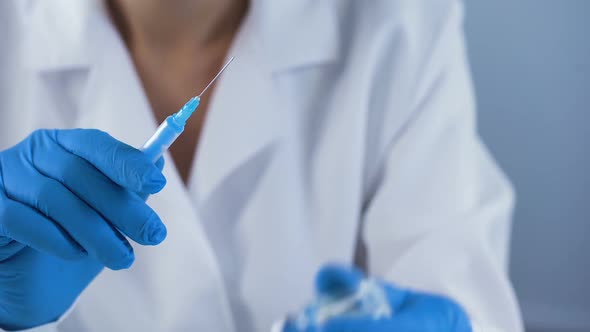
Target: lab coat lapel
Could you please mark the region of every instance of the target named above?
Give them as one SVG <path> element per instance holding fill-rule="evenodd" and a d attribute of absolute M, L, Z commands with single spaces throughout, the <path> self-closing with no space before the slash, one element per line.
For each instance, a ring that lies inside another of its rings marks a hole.
<path fill-rule="evenodd" d="M 239 33 L 230 52 L 236 59 L 221 78 L 211 102 L 203 134 L 200 140 L 197 158 L 192 171 L 191 187 L 195 189 L 200 202 L 205 201 L 216 188 L 220 186 L 227 177 L 272 144 L 278 144 L 286 126 L 293 125 L 285 121 L 290 105 L 284 105 L 285 100 L 292 100 L 292 94 L 285 89 L 289 80 L 294 78 L 293 71 L 330 62 L 337 58 L 340 46 L 340 42 L 334 8 L 308 0 L 280 2 L 264 0 L 257 0 L 252 2 L 252 8 Z M 272 160 L 265 155 L 265 162 Z"/>
<path fill-rule="evenodd" d="M 163 191 L 151 197 L 149 203 L 160 216 L 168 229 L 168 238 L 160 245 L 155 248 L 133 245 L 137 259 L 129 271 L 116 271 L 104 270 L 82 295 L 76 307 L 76 320 L 81 321 L 90 332 L 96 329 L 109 330 L 175 331 L 234 331 L 233 322 L 221 275 L 212 251 L 185 187 L 168 157 L 164 173 L 169 181 Z M 84 80 L 79 82 L 84 87 L 77 103 L 80 105 L 74 126 L 88 128 L 97 128 L 107 132 L 116 138 L 138 148 L 155 130 L 157 126 L 130 59 L 114 28 L 100 9 L 89 10 L 86 25 L 88 29 L 72 32 L 74 36 L 79 34 L 89 41 L 84 56 L 74 56 L 66 49 L 53 49 L 47 58 L 34 57 L 28 63 L 45 75 L 50 72 L 53 77 L 68 77 L 71 65 L 83 73 Z"/>
<path fill-rule="evenodd" d="M 234 55 L 236 59 L 220 79 L 208 111 L 206 123 L 199 145 L 192 183 L 200 202 L 204 200 L 221 184 L 223 180 L 247 161 L 279 138 L 281 123 L 281 109 L 277 101 L 279 92 L 269 68 L 263 61 L 259 43 L 249 24 L 245 24 L 237 39 L 230 54 Z"/>

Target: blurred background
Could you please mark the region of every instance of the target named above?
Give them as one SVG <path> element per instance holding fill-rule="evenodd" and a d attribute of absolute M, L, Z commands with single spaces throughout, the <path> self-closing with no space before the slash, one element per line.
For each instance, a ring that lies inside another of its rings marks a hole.
<path fill-rule="evenodd" d="M 466 29 L 475 85 L 478 97 L 480 130 L 484 139 L 514 184 L 518 195 L 512 241 L 511 276 L 517 292 L 529 332 L 575 332 L 590 331 L 590 148 L 590 19 L 590 0 L 517 0 L 470 1 L 466 0 Z"/>

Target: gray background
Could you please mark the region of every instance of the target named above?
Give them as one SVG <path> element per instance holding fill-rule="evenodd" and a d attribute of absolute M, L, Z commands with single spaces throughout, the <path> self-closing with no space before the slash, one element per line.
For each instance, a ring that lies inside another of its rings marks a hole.
<path fill-rule="evenodd" d="M 529 331 L 590 331 L 590 173 L 590 108 L 590 0 L 494 0 L 484 1 L 466 0 L 466 28 L 470 55 L 478 99 L 480 130 L 484 139 L 514 183 L 518 196 L 512 243 L 511 276 L 518 295 Z"/>

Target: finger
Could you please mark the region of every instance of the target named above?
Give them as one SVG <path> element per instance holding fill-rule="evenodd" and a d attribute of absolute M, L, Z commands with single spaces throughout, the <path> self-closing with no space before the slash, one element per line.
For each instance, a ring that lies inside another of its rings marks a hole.
<path fill-rule="evenodd" d="M 155 163 L 155 165 L 161 172 L 164 168 L 165 164 L 165 159 L 162 155 Z M 141 200 L 145 202 L 149 198 L 150 194 L 146 192 L 138 192 L 137 194 Z"/>
<path fill-rule="evenodd" d="M 340 317 L 329 320 L 325 322 L 321 329 L 321 332 L 392 332 L 396 331 L 411 332 L 424 332 L 426 331 L 405 330 L 391 329 L 389 321 L 384 319 L 378 319 L 376 320 L 369 317 Z"/>
<path fill-rule="evenodd" d="M 449 331 L 449 326 L 441 321 L 429 319 L 427 314 L 419 316 L 410 314 L 402 314 L 386 319 L 374 319 L 370 317 L 360 318 L 347 317 L 337 318 L 326 322 L 322 328 L 322 332 L 409 332 L 430 332 Z"/>
<path fill-rule="evenodd" d="M 0 262 L 3 262 L 7 260 L 12 257 L 26 247 L 25 245 L 14 240 L 7 238 L 2 238 L 2 242 L 6 242 L 7 243 L 3 243 L 0 247 Z"/>
<path fill-rule="evenodd" d="M 362 272 L 352 267 L 335 264 L 327 264 L 318 273 L 316 277 L 316 289 L 317 293 L 324 296 L 339 297 L 348 296 L 356 292 L 363 278 Z"/>
<path fill-rule="evenodd" d="M 430 326 L 435 323 L 439 330 L 466 331 L 470 331 L 469 320 L 464 310 L 458 303 L 446 296 L 429 293 L 425 293 L 413 291 L 408 291 L 407 298 L 397 315 L 394 314 L 392 321 L 399 326 L 417 326 L 415 325 L 425 326 L 425 322 L 430 322 Z"/>
<path fill-rule="evenodd" d="M 85 251 L 74 241 L 57 225 L 31 208 L 27 206 L 9 199 L 4 196 L 0 200 L 0 235 L 16 241 L 21 245 L 29 246 L 39 251 L 47 253 L 65 259 L 77 259 L 87 255 Z M 8 246 L 12 245 L 12 249 L 3 246 L 2 252 L 11 252 L 20 248 L 12 242 L 7 244 Z"/>
<path fill-rule="evenodd" d="M 66 233 L 93 257 L 106 266 L 114 270 L 128 268 L 134 261 L 133 249 L 124 237 L 108 223 L 93 209 L 77 197 L 60 183 L 56 181 L 29 170 L 31 187 L 8 185 L 5 180 L 7 194 L 12 198 L 35 209 L 45 216 L 59 224 Z M 22 167 L 32 167 L 27 164 Z"/>
<path fill-rule="evenodd" d="M 40 149 L 33 155 L 33 162 L 40 173 L 58 181 L 95 210 L 110 223 L 134 241 L 144 245 L 152 245 L 159 244 L 166 236 L 166 228 L 155 212 L 137 195 L 116 184 L 83 159 L 59 147 L 52 149 Z M 59 159 L 59 163 L 54 161 Z"/>
<path fill-rule="evenodd" d="M 74 129 L 68 130 L 45 131 L 44 133 L 68 151 L 86 160 L 116 183 L 134 192 L 142 192 L 155 193 L 160 191 L 164 186 L 166 182 L 165 178 L 157 166 L 144 155 L 141 151 L 119 141 L 102 131 L 93 129 Z"/>
<path fill-rule="evenodd" d="M 388 282 L 381 281 L 379 282 L 384 290 L 388 301 L 390 305 L 392 310 L 394 313 L 400 310 L 403 306 L 411 294 L 408 290 L 398 287 Z"/>
<path fill-rule="evenodd" d="M 301 332 L 294 323 L 290 321 L 286 321 L 283 327 L 282 332 Z"/>
<path fill-rule="evenodd" d="M 290 319 L 286 320 L 283 327 L 282 332 L 321 332 L 320 328 L 316 326 L 309 326 L 301 327 L 297 326 L 296 322 L 295 322 Z"/>
<path fill-rule="evenodd" d="M 165 159 L 163 156 L 159 158 L 155 163 L 156 168 L 160 170 L 161 172 L 164 168 L 165 164 Z"/>

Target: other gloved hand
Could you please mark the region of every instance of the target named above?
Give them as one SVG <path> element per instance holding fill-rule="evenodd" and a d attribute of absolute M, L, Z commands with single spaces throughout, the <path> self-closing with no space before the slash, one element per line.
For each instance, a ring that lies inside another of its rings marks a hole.
<path fill-rule="evenodd" d="M 401 289 L 390 284 L 382 282 L 384 288 L 393 313 L 391 317 L 375 320 L 370 317 L 338 317 L 329 320 L 319 327 L 311 327 L 304 331 L 298 330 L 294 322 L 290 321 L 286 322 L 283 332 L 471 332 L 471 325 L 463 309 L 456 303 L 446 297 Z M 356 289 L 362 278 L 362 274 L 356 270 L 342 266 L 330 265 L 321 269 L 316 278 L 316 290 L 319 294 L 326 295 L 336 294 L 338 296 L 346 295 Z"/>
<path fill-rule="evenodd" d="M 71 130 L 38 130 L 15 146 L 0 153 L 0 327 L 7 330 L 29 328 L 54 321 L 61 316 L 104 266 L 115 270 L 129 267 L 134 262 L 134 253 L 126 237 L 142 245 L 156 245 L 166 237 L 166 228 L 156 214 L 136 193 L 156 193 L 164 187 L 166 181 L 159 168 L 144 156 L 139 150 L 120 142 L 103 132 L 96 130 L 75 129 Z"/>

